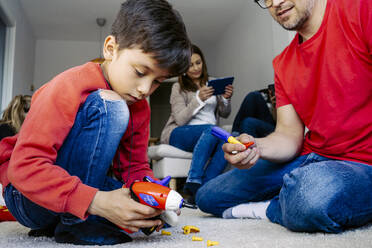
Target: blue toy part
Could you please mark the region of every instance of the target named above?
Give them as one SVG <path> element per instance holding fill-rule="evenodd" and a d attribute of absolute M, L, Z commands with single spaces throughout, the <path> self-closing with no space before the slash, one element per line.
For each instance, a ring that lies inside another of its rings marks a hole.
<path fill-rule="evenodd" d="M 147 181 L 158 184 L 164 186 L 168 186 L 169 183 L 171 179 L 171 176 L 168 176 L 163 179 L 160 181 L 154 179 L 149 176 L 146 176 L 145 179 Z"/>
<path fill-rule="evenodd" d="M 155 199 L 153 196 L 141 193 L 140 192 L 139 197 L 150 206 L 155 207 L 159 205 L 159 204 Z"/>
<path fill-rule="evenodd" d="M 214 126 L 211 131 L 211 134 L 218 138 L 219 138 L 227 142 L 229 137 L 232 135 L 225 130 L 217 126 Z"/>

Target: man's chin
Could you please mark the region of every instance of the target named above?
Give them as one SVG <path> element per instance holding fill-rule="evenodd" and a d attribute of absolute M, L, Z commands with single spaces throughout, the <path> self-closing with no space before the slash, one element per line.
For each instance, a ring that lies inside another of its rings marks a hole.
<path fill-rule="evenodd" d="M 300 19 L 297 19 L 293 21 L 287 20 L 288 21 L 279 22 L 280 25 L 285 29 L 289 31 L 299 31 L 304 25 L 308 18 L 304 18 Z"/>
<path fill-rule="evenodd" d="M 285 29 L 289 31 L 294 31 L 298 30 L 298 29 L 297 25 L 295 25 L 291 24 L 293 25 L 284 23 L 280 25 Z"/>

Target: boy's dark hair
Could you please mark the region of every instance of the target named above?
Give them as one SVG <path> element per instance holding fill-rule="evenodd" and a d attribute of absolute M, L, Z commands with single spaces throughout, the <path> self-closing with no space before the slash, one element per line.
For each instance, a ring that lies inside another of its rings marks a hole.
<path fill-rule="evenodd" d="M 150 53 L 154 54 L 153 58 L 158 62 L 158 66 L 163 69 L 167 69 L 172 76 L 180 75 L 189 68 L 191 53 L 190 42 L 187 35 L 185 26 L 179 13 L 165 0 L 127 0 L 121 6 L 121 8 L 112 26 L 111 33 L 115 38 L 119 45 L 119 49 L 131 48 L 138 45 L 145 53 Z"/>
<path fill-rule="evenodd" d="M 205 58 L 200 48 L 194 44 L 192 44 L 191 56 L 193 53 L 198 54 L 201 58 L 203 64 L 202 67 L 202 72 L 200 76 L 200 87 L 201 87 L 207 84 L 209 77 L 206 63 Z M 196 92 L 198 89 L 198 87 L 187 74 L 183 74 L 185 75 L 180 75 L 179 78 L 180 90 L 187 91 L 191 91 Z"/>

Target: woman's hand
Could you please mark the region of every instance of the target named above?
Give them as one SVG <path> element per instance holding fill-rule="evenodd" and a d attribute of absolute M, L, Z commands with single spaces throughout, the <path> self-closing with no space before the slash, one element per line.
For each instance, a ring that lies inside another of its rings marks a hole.
<path fill-rule="evenodd" d="M 203 102 L 212 96 L 214 91 L 213 87 L 209 86 L 204 86 L 199 89 L 199 96 L 200 100 L 204 101 Z"/>
<path fill-rule="evenodd" d="M 223 95 L 224 98 L 227 99 L 231 98 L 233 94 L 233 86 L 230 84 L 225 87 L 225 91 Z"/>
<path fill-rule="evenodd" d="M 162 224 L 162 220 L 148 220 L 148 219 L 159 215 L 163 212 L 161 210 L 144 205 L 137 202 L 131 199 L 129 189 L 125 188 L 115 190 L 106 192 L 102 191 L 98 191 L 95 196 L 91 204 L 88 209 L 88 213 L 100 216 L 105 218 L 111 222 L 123 228 L 136 232 L 141 228 L 157 226 Z"/>
<path fill-rule="evenodd" d="M 258 148 L 257 148 L 255 139 L 251 136 L 246 134 L 241 134 L 237 139 L 244 144 L 253 141 L 254 145 L 250 146 L 249 148 L 245 148 L 245 146 L 241 144 L 235 144 L 225 143 L 222 147 L 222 148 L 225 153 L 224 157 L 228 162 L 234 166 L 239 169 L 248 169 L 255 165 L 255 164 L 258 160 L 260 158 L 260 154 Z"/>

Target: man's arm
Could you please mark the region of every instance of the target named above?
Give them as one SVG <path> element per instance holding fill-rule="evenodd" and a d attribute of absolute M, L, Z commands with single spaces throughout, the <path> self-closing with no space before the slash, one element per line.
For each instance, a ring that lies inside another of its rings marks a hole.
<path fill-rule="evenodd" d="M 227 143 L 222 146 L 225 153 L 225 159 L 233 165 L 241 169 L 246 169 L 252 167 L 257 161 L 260 158 L 278 163 L 286 162 L 294 158 L 301 151 L 304 135 L 304 126 L 292 105 L 285 105 L 277 109 L 277 123 L 275 131 L 267 137 L 254 139 L 253 137 L 246 134 L 242 134 L 238 138 L 241 142 L 246 143 L 250 141 L 254 141 L 256 145 L 251 148 L 245 150 L 244 146 L 237 144 L 229 144 Z M 233 151 L 238 151 L 238 154 L 233 154 Z"/>
<path fill-rule="evenodd" d="M 257 145 L 261 158 L 275 162 L 285 162 L 290 160 L 294 158 L 300 151 L 302 146 L 304 134 L 304 126 L 292 105 L 286 105 L 277 109 L 277 123 L 275 131 L 267 137 L 259 139 L 256 139 Z"/>

